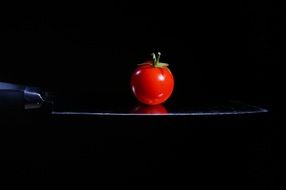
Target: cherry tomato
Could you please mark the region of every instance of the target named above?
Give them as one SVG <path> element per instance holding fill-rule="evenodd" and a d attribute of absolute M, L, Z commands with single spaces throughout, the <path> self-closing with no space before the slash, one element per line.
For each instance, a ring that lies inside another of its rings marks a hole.
<path fill-rule="evenodd" d="M 168 64 L 159 62 L 160 57 L 160 53 L 156 56 L 153 52 L 153 60 L 144 63 L 139 65 L 138 66 L 133 73 L 131 79 L 131 85 L 132 91 L 138 101 L 148 105 L 157 105 L 165 102 L 171 95 L 173 91 L 174 87 L 174 78 L 171 72 L 168 67 Z"/>
<path fill-rule="evenodd" d="M 163 114 L 168 114 L 168 111 L 164 105 L 160 104 L 158 105 L 151 105 L 153 106 L 147 105 L 139 105 L 132 110 L 131 113 L 142 114 L 160 114 L 165 115 Z"/>

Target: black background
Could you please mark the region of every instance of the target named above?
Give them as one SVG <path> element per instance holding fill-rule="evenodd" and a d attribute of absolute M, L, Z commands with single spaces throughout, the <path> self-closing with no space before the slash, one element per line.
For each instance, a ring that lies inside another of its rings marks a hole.
<path fill-rule="evenodd" d="M 72 90 L 97 91 L 130 95 L 129 81 L 131 73 L 137 65 L 149 58 L 152 52 L 161 51 L 163 55 L 161 60 L 169 63 L 176 79 L 176 89 L 174 94 L 177 98 L 194 94 L 202 95 L 207 94 L 221 96 L 231 96 L 271 102 L 279 91 L 282 79 L 281 64 L 284 60 L 283 55 L 283 43 L 285 36 L 284 10 L 280 5 L 270 1 L 264 1 L 257 3 L 242 1 L 236 3 L 198 2 L 138 2 L 106 1 L 97 3 L 84 5 L 80 4 L 43 4 L 35 8 L 31 5 L 24 4 L 22 8 L 17 9 L 11 7 L 2 14 L 1 45 L 1 80 L 35 85 L 50 90 Z"/>
<path fill-rule="evenodd" d="M 162 61 L 169 63 L 176 80 L 176 87 L 170 101 L 178 103 L 201 100 L 201 97 L 212 97 L 241 100 L 270 108 L 270 115 L 265 116 L 229 118 L 175 119 L 167 120 L 153 119 L 145 120 L 112 118 L 95 121 L 91 118 L 58 118 L 38 116 L 28 116 L 14 122 L 15 127 L 8 122 L 2 128 L 4 153 L 9 161 L 4 173 L 9 176 L 53 176 L 58 179 L 63 176 L 88 179 L 93 177 L 97 183 L 105 185 L 110 189 L 134 187 L 149 188 L 153 182 L 156 188 L 172 186 L 183 188 L 183 186 L 220 187 L 237 187 L 241 189 L 252 189 L 256 187 L 270 189 L 277 184 L 280 168 L 280 126 L 278 122 L 281 106 L 282 65 L 284 61 L 285 23 L 283 6 L 270 1 L 260 1 L 256 4 L 245 1 L 233 2 L 192 2 L 103 1 L 92 4 L 41 4 L 2 6 L 0 41 L 1 50 L 0 79 L 2 81 L 38 86 L 49 91 L 68 93 L 73 92 L 97 92 L 125 100 L 132 100 L 129 84 L 131 74 L 138 63 L 142 63 L 155 51 L 162 51 Z M 153 166 L 141 164 L 150 159 Z M 22 160 L 16 164 L 10 160 Z M 94 175 L 99 174 L 99 178 Z"/>

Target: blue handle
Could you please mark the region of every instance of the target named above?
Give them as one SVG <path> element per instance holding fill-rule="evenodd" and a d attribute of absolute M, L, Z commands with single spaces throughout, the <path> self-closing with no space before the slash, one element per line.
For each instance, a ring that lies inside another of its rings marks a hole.
<path fill-rule="evenodd" d="M 22 108 L 27 109 L 39 108 L 45 101 L 42 96 L 41 93 L 40 89 L 33 87 L 31 87 L 20 85 L 10 83 L 0 82 L 0 109 L 3 110 L 10 110 Z"/>

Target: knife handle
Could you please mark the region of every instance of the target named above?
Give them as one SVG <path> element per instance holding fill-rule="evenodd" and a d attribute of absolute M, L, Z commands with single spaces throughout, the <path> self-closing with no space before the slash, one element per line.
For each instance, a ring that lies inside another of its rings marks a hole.
<path fill-rule="evenodd" d="M 0 110 L 4 111 L 7 110 L 30 109 L 40 108 L 41 106 L 45 101 L 43 98 L 39 89 L 32 87 L 17 85 L 9 83 L 0 82 Z"/>
<path fill-rule="evenodd" d="M 24 108 L 25 104 L 24 94 L 23 91 L 17 90 L 1 90 L 0 88 L 0 110 L 3 111 L 19 110 Z"/>

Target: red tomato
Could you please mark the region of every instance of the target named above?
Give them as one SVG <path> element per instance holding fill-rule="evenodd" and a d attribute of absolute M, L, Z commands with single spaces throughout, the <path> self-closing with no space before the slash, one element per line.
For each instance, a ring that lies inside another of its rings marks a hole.
<path fill-rule="evenodd" d="M 151 105 L 153 106 L 145 105 L 139 105 L 134 109 L 130 112 L 132 113 L 141 114 L 160 114 L 165 115 L 163 114 L 168 114 L 168 110 L 163 106 L 165 105 L 160 104 L 158 105 Z"/>
<path fill-rule="evenodd" d="M 157 105 L 162 103 L 166 101 L 171 95 L 173 91 L 174 87 L 174 78 L 171 72 L 168 67 L 168 64 L 159 62 L 160 56 L 159 52 L 157 57 L 153 52 L 153 60 L 139 65 L 135 70 L 132 75 L 131 80 L 131 87 L 134 94 L 137 99 L 141 102 L 148 105 Z"/>

